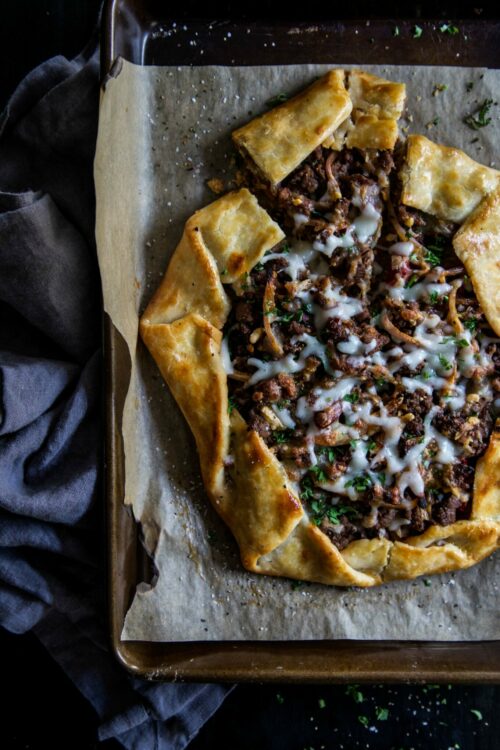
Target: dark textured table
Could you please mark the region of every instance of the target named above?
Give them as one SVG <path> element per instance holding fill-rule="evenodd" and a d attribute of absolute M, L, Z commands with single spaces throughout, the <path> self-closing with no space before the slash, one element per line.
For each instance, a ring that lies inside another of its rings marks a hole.
<path fill-rule="evenodd" d="M 246 685 L 238 687 L 190 746 L 190 750 L 215 747 L 270 750 L 276 748 L 315 750 L 322 748 L 415 748 L 497 750 L 500 719 L 496 706 L 500 698 L 500 687 L 435 685 L 420 686 Z M 16 636 L 0 631 L 4 691 L 2 716 L 1 747 L 7 750 L 52 748 L 90 749 L 96 747 L 96 718 L 93 711 L 32 635 Z M 58 52 L 72 57 L 87 41 L 95 24 L 99 0 L 3 0 L 0 30 L 0 101 L 2 105 L 19 80 L 36 64 Z M 402 3 L 377 3 L 378 16 L 419 18 L 438 13 L 432 3 L 413 4 L 413 13 Z M 486 8 L 479 16 L 472 3 L 456 3 L 448 8 L 440 6 L 439 17 L 491 18 L 493 14 Z M 319 3 L 308 3 L 307 11 L 301 15 L 295 10 L 293 19 L 312 20 L 326 15 Z M 210 17 L 233 17 L 231 3 L 210 4 Z M 198 3 L 183 3 L 184 12 L 194 17 L 206 16 L 207 10 Z M 264 3 L 253 3 L 251 14 L 271 19 Z M 356 16 L 362 17 L 375 4 L 357 3 Z M 100 746 L 119 747 L 118 743 L 109 741 Z"/>

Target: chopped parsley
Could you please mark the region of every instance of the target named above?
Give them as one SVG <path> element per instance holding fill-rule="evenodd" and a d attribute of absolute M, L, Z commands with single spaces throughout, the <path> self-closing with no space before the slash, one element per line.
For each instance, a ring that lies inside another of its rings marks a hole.
<path fill-rule="evenodd" d="M 482 712 L 477 709 L 470 709 L 470 712 L 475 715 L 478 720 L 482 721 L 483 719 Z"/>
<path fill-rule="evenodd" d="M 369 720 L 367 716 L 363 715 L 360 715 L 357 717 L 359 722 L 365 727 L 367 727 L 369 723 Z"/>
<path fill-rule="evenodd" d="M 361 474 L 349 480 L 345 483 L 345 487 L 353 487 L 356 492 L 363 492 L 367 490 L 372 486 L 373 482 L 370 476 Z"/>
<path fill-rule="evenodd" d="M 321 454 L 326 456 L 327 460 L 329 463 L 333 463 L 336 459 L 336 453 L 334 448 L 329 446 L 324 446 L 320 448 L 320 452 Z"/>
<path fill-rule="evenodd" d="M 316 465 L 309 468 L 309 473 L 313 475 L 317 482 L 323 482 L 327 481 L 327 476 L 324 470 L 320 466 L 316 464 Z"/>
<path fill-rule="evenodd" d="M 443 356 L 445 355 L 439 355 L 438 359 L 440 364 L 443 369 L 448 370 L 452 368 L 452 365 L 450 361 Z"/>
<path fill-rule="evenodd" d="M 356 703 L 360 703 L 364 702 L 364 698 L 363 694 L 359 689 L 358 685 L 353 684 L 347 686 L 346 691 L 346 695 L 352 697 Z"/>
<path fill-rule="evenodd" d="M 428 245 L 424 256 L 424 260 L 434 267 L 441 263 L 441 257 L 443 249 L 439 244 L 435 244 L 433 245 Z"/>
<path fill-rule="evenodd" d="M 318 701 L 319 708 L 323 709 L 326 707 L 326 703 L 324 699 L 322 698 L 321 697 Z"/>
<path fill-rule="evenodd" d="M 419 276 L 416 274 L 415 274 L 411 276 L 407 284 L 407 288 L 412 288 L 419 280 Z"/>
<path fill-rule="evenodd" d="M 266 105 L 269 107 L 273 107 L 282 103 L 286 102 L 289 98 L 289 97 L 286 93 L 282 92 L 267 100 Z"/>
<path fill-rule="evenodd" d="M 437 116 L 427 123 L 426 127 L 429 128 L 432 126 L 434 126 L 438 125 L 440 118 Z"/>
<path fill-rule="evenodd" d="M 428 380 L 432 377 L 432 373 L 428 370 L 424 370 L 421 374 L 421 376 L 424 380 Z"/>
<path fill-rule="evenodd" d="M 276 699 L 279 704 L 283 704 L 284 702 L 284 697 L 279 693 L 276 694 Z"/>
<path fill-rule="evenodd" d="M 229 397 L 228 402 L 228 413 L 230 416 L 235 407 L 236 409 L 236 402 L 234 398 L 235 397 Z"/>
<path fill-rule="evenodd" d="M 273 437 L 276 444 L 283 444 L 289 441 L 293 434 L 293 430 L 286 429 L 284 430 L 277 430 L 273 432 Z"/>
<path fill-rule="evenodd" d="M 301 484 L 303 488 L 300 495 L 302 499 L 306 501 L 311 500 L 314 496 L 314 491 L 310 477 L 306 477 Z"/>
<path fill-rule="evenodd" d="M 400 35 L 400 31 L 398 26 L 397 25 L 393 28 L 393 32 L 392 33 L 394 37 L 396 37 Z"/>
<path fill-rule="evenodd" d="M 455 339 L 455 342 L 458 348 L 465 348 L 469 346 L 469 341 L 468 341 L 465 339 Z"/>
<path fill-rule="evenodd" d="M 381 485 L 384 486 L 385 486 L 386 480 L 386 474 L 383 472 L 377 474 L 377 478 L 378 478 Z"/>
<path fill-rule="evenodd" d="M 440 295 L 439 294 L 437 291 L 434 291 L 429 293 L 429 299 L 431 303 L 432 304 L 433 304 L 437 303 L 438 300 Z"/>
<path fill-rule="evenodd" d="M 477 109 L 471 114 L 465 117 L 463 121 L 467 125 L 473 130 L 477 130 L 486 126 L 490 123 L 492 118 L 488 116 L 490 110 L 494 103 L 492 99 L 485 99 Z"/>
<path fill-rule="evenodd" d="M 413 38 L 419 38 L 422 36 L 423 30 L 420 26 L 416 25 L 413 28 L 412 34 Z"/>
<path fill-rule="evenodd" d="M 385 721 L 388 719 L 389 715 L 389 711 L 387 708 L 383 708 L 377 707 L 376 712 L 376 718 L 381 721 Z"/>
<path fill-rule="evenodd" d="M 357 510 L 350 506 L 340 504 L 335 506 L 328 505 L 325 499 L 321 498 L 316 498 L 309 503 L 313 514 L 312 520 L 315 525 L 319 526 L 325 517 L 334 525 L 341 523 L 341 517 L 345 516 L 352 519 L 358 518 L 359 514 Z"/>
<path fill-rule="evenodd" d="M 375 381 L 376 388 L 383 388 L 386 384 L 386 380 L 383 378 L 376 378 Z"/>
<path fill-rule="evenodd" d="M 464 322 L 464 327 L 468 329 L 468 330 L 472 332 L 476 331 L 476 330 L 478 323 L 476 319 L 469 319 L 465 321 Z"/>
<path fill-rule="evenodd" d="M 352 393 L 350 394 L 346 394 L 343 398 L 343 400 L 352 403 L 357 403 L 359 399 L 359 394 L 357 393 Z"/>
<path fill-rule="evenodd" d="M 376 441 L 372 440 L 371 440 L 366 443 L 366 447 L 367 451 L 375 450 L 377 446 L 377 445 Z"/>
<path fill-rule="evenodd" d="M 456 26 L 452 25 L 448 23 L 443 23 L 439 28 L 440 33 L 445 33 L 451 35 L 455 35 L 459 33 L 459 28 Z"/>

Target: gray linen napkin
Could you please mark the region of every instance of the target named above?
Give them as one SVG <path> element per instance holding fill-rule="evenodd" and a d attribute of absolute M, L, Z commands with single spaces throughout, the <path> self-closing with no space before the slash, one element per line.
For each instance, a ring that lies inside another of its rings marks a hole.
<path fill-rule="evenodd" d="M 106 630 L 105 567 L 101 478 L 102 427 L 100 409 L 101 343 L 100 332 L 101 300 L 94 240 L 94 198 L 92 168 L 97 128 L 99 77 L 98 52 L 85 52 L 73 61 L 58 56 L 31 72 L 16 90 L 0 119 L 0 624 L 13 633 L 34 632 L 101 717 L 99 738 L 117 738 L 125 747 L 138 750 L 184 748 L 222 702 L 231 688 L 217 685 L 154 684 L 129 677 L 114 661 L 108 649 Z"/>

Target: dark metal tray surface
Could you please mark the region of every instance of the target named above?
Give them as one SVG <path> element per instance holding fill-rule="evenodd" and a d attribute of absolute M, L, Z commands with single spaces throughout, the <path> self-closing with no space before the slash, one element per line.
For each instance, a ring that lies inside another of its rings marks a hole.
<path fill-rule="evenodd" d="M 137 525 L 124 505 L 124 458 L 121 431 L 123 408 L 130 377 L 130 360 L 125 342 L 105 315 L 105 396 L 107 423 L 106 448 L 106 486 L 108 517 L 109 603 L 111 640 L 116 657 L 131 673 L 154 680 L 317 682 L 425 682 L 500 683 L 500 642 L 429 642 L 385 641 L 201 642 L 176 643 L 124 642 L 119 639 L 123 621 L 138 582 L 148 577 L 149 562 L 140 542 Z M 139 65 L 212 64 L 231 65 L 309 63 L 390 64 L 425 64 L 500 67 L 500 23 L 475 21 L 459 22 L 460 34 L 444 34 L 438 30 L 441 22 L 421 21 L 422 35 L 416 40 L 412 35 L 413 22 L 389 20 L 329 22 L 273 25 L 224 21 L 195 21 L 175 23 L 167 14 L 165 4 L 148 0 L 110 0 L 104 9 L 102 31 L 102 71 L 107 75 L 118 55 Z"/>

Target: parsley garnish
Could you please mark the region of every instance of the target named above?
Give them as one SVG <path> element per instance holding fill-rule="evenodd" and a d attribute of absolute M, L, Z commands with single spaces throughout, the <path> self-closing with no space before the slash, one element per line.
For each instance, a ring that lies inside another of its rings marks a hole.
<path fill-rule="evenodd" d="M 346 695 L 352 697 L 356 703 L 363 703 L 364 699 L 363 693 L 360 691 L 357 684 L 348 685 L 346 689 Z"/>
<path fill-rule="evenodd" d="M 343 398 L 343 400 L 352 403 L 357 403 L 359 399 L 359 394 L 357 393 L 352 393 L 350 394 L 346 394 Z"/>
<path fill-rule="evenodd" d="M 345 487 L 353 487 L 356 492 L 363 492 L 369 489 L 373 482 L 369 475 L 358 475 L 345 483 Z"/>
<path fill-rule="evenodd" d="M 282 409 L 287 408 L 290 404 L 291 403 L 290 400 L 280 400 L 276 402 L 276 406 L 280 409 Z"/>
<path fill-rule="evenodd" d="M 273 97 L 268 100 L 267 99 L 266 105 L 270 107 L 272 107 L 282 103 L 288 100 L 289 96 L 285 93 L 282 92 Z"/>
<path fill-rule="evenodd" d="M 413 27 L 413 31 L 412 34 L 413 38 L 419 38 L 422 36 L 423 30 L 420 26 L 416 25 Z"/>
<path fill-rule="evenodd" d="M 236 408 L 236 402 L 233 396 L 228 399 L 228 413 L 230 416 L 234 408 Z"/>
<path fill-rule="evenodd" d="M 386 475 L 384 472 L 380 472 L 382 473 L 377 474 L 377 476 L 381 485 L 384 486 L 385 486 L 386 479 Z"/>
<path fill-rule="evenodd" d="M 386 384 L 386 380 L 383 378 L 376 378 L 375 381 L 376 388 L 383 388 Z"/>
<path fill-rule="evenodd" d="M 374 450 L 377 446 L 377 445 L 376 441 L 372 440 L 371 440 L 366 443 L 366 447 L 367 451 L 369 451 Z"/>
<path fill-rule="evenodd" d="M 452 368 L 452 365 L 449 360 L 445 359 L 447 358 L 442 355 L 439 355 L 438 359 L 442 368 L 448 370 Z"/>
<path fill-rule="evenodd" d="M 333 447 L 327 446 L 325 446 L 320 449 L 320 453 L 323 455 L 327 455 L 326 456 L 329 463 L 333 463 L 336 459 L 336 455 L 335 450 Z"/>
<path fill-rule="evenodd" d="M 279 704 L 283 704 L 284 702 L 284 697 L 279 693 L 276 694 L 276 699 Z"/>
<path fill-rule="evenodd" d="M 432 291 L 434 292 L 429 293 L 429 299 L 431 303 L 431 304 L 435 304 L 438 300 L 439 299 L 439 295 L 437 291 Z"/>
<path fill-rule="evenodd" d="M 482 713 L 477 709 L 470 709 L 470 712 L 475 715 L 478 720 L 482 721 L 483 719 Z"/>
<path fill-rule="evenodd" d="M 357 717 L 359 722 L 365 727 L 367 727 L 369 723 L 369 720 L 367 716 L 363 715 L 360 715 Z"/>
<path fill-rule="evenodd" d="M 440 33 L 446 33 L 450 35 L 455 35 L 459 33 L 459 28 L 456 26 L 447 23 L 443 23 L 439 28 Z"/>
<path fill-rule="evenodd" d="M 494 103 L 492 99 L 485 99 L 476 111 L 464 118 L 464 123 L 472 129 L 477 130 L 486 126 L 490 123 L 492 118 L 487 116 Z"/>
<path fill-rule="evenodd" d="M 427 127 L 434 126 L 438 125 L 440 119 L 437 115 L 436 117 L 435 116 L 428 124 L 427 122 Z"/>
<path fill-rule="evenodd" d="M 411 276 L 407 284 L 407 288 L 412 288 L 419 280 L 419 276 L 415 274 Z"/>
<path fill-rule="evenodd" d="M 323 709 L 326 707 L 326 703 L 324 699 L 322 698 L 321 697 L 318 701 L 318 704 L 321 709 Z"/>
<path fill-rule="evenodd" d="M 469 346 L 470 345 L 469 342 L 465 339 L 455 339 L 455 342 L 458 348 L 465 348 Z"/>
<path fill-rule="evenodd" d="M 466 328 L 472 332 L 476 330 L 478 324 L 477 320 L 471 318 L 463 322 L 465 327 Z"/>
<path fill-rule="evenodd" d="M 398 26 L 395 26 L 392 33 L 393 33 L 393 36 L 396 37 L 400 35 L 400 31 Z"/>
<path fill-rule="evenodd" d="M 376 714 L 376 718 L 381 721 L 386 721 L 388 718 L 389 714 L 389 710 L 386 708 L 381 708 L 377 707 Z"/>
<path fill-rule="evenodd" d="M 286 429 L 284 430 L 277 430 L 273 432 L 273 437 L 276 444 L 283 444 L 288 442 L 293 433 L 291 430 Z"/>
<path fill-rule="evenodd" d="M 428 245 L 426 249 L 426 253 L 423 259 L 434 267 L 440 264 L 441 260 L 441 255 L 443 251 L 443 247 L 436 245 Z"/>
<path fill-rule="evenodd" d="M 311 500 L 314 496 L 314 489 L 310 477 L 306 476 L 302 483 L 303 488 L 300 495 L 303 500 Z"/>
<path fill-rule="evenodd" d="M 323 482 L 327 481 L 327 477 L 324 471 L 319 465 L 315 465 L 315 466 L 310 467 L 309 471 L 315 478 L 318 482 Z"/>
<path fill-rule="evenodd" d="M 432 373 L 430 371 L 426 370 L 425 370 L 421 373 L 421 377 L 425 380 L 427 380 L 431 378 L 432 377 Z"/>
<path fill-rule="evenodd" d="M 319 526 L 325 517 L 334 525 L 340 524 L 342 515 L 352 519 L 356 518 L 360 515 L 357 510 L 350 506 L 340 504 L 335 506 L 328 505 L 324 498 L 315 498 L 309 503 L 313 514 L 312 520 L 315 525 Z"/>

